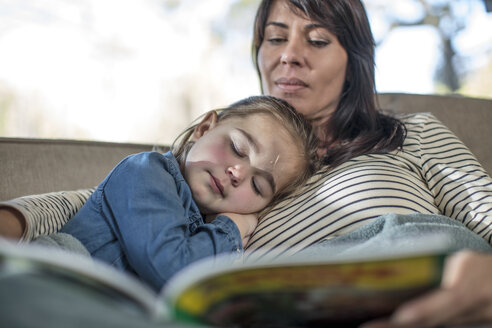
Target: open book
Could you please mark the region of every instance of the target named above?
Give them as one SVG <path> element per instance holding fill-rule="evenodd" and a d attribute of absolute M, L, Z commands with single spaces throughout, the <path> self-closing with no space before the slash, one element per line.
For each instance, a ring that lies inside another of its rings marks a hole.
<path fill-rule="evenodd" d="M 123 273 L 106 264 L 84 257 L 53 249 L 30 246 L 21 246 L 0 240 L 0 276 L 33 272 L 54 275 L 73 280 L 87 288 L 118 295 L 122 301 L 133 303 L 136 308 L 152 317 L 155 321 L 226 326 L 272 326 L 276 327 L 293 326 L 355 326 L 370 319 L 388 315 L 402 302 L 436 287 L 440 283 L 445 253 L 440 251 L 408 253 L 404 254 L 341 259 L 334 259 L 305 256 L 263 260 L 237 261 L 233 263 L 223 257 L 209 258 L 191 265 L 174 276 L 160 294 L 156 294 L 146 285 L 131 275 Z"/>

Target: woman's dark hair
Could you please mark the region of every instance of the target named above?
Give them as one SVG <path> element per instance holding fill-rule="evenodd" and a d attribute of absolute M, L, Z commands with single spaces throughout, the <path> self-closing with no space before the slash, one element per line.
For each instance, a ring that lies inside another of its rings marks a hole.
<path fill-rule="evenodd" d="M 295 14 L 306 17 L 320 24 L 336 35 L 342 47 L 346 50 L 348 57 L 348 63 L 344 86 L 338 106 L 324 128 L 323 134 L 327 136 L 322 145 L 327 149 L 323 159 L 324 163 L 334 167 L 356 156 L 369 153 L 386 153 L 402 147 L 406 134 L 405 125 L 398 120 L 379 111 L 376 106 L 375 73 L 375 67 L 374 54 L 375 44 L 365 9 L 360 0 L 285 0 Z M 258 54 L 264 39 L 265 28 L 272 5 L 276 0 L 263 0 L 260 4 L 255 18 L 252 50 L 253 54 L 253 61 L 259 75 Z"/>

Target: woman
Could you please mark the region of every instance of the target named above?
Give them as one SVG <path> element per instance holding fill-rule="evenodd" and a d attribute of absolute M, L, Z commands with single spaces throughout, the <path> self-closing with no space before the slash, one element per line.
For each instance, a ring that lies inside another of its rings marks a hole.
<path fill-rule="evenodd" d="M 452 133 L 430 114 L 409 115 L 396 119 L 378 112 L 375 104 L 374 59 L 374 42 L 364 7 L 359 0 L 265 0 L 260 3 L 254 27 L 253 55 L 264 93 L 285 99 L 310 119 L 323 145 L 319 151 L 326 166 L 315 175 L 301 192 L 275 207 L 259 224 L 248 245 L 248 250 L 252 253 L 259 251 L 271 254 L 291 254 L 324 240 L 349 232 L 388 212 L 403 214 L 415 213 L 442 214 L 463 223 L 490 243 L 492 236 L 492 181 L 470 152 Z M 421 311 L 411 318 L 420 320 L 420 327 L 425 327 L 427 323 Z M 434 311 L 449 313 L 449 307 L 437 307 Z M 482 299 L 467 300 L 467 307 Z M 478 313 L 478 319 L 486 319 L 485 313 Z M 466 311 L 452 311 L 458 317 Z M 446 318 L 441 323 L 453 322 L 453 318 Z M 26 211 L 16 202 L 17 209 Z"/>
<path fill-rule="evenodd" d="M 345 1 L 263 0 L 260 5 L 255 22 L 253 55 L 260 78 L 263 92 L 285 99 L 311 120 L 324 147 L 324 161 L 329 169 L 316 175 L 302 192 L 274 209 L 258 226 L 248 245 L 250 251 L 272 249 L 280 253 L 291 253 L 327 238 L 348 232 L 387 212 L 405 214 L 413 212 L 443 214 L 464 223 L 472 230 L 490 243 L 492 216 L 492 181 L 466 148 L 456 137 L 431 115 L 426 114 L 403 117 L 398 121 L 378 112 L 374 103 L 374 42 L 363 6 L 359 0 Z M 471 253 L 459 253 L 449 259 L 445 269 L 442 289 L 401 307 L 392 320 L 375 323 L 373 327 L 428 327 L 445 324 L 491 321 L 492 317 L 492 282 L 488 276 L 492 266 L 491 256 Z M 460 306 L 454 306 L 459 299 Z"/>

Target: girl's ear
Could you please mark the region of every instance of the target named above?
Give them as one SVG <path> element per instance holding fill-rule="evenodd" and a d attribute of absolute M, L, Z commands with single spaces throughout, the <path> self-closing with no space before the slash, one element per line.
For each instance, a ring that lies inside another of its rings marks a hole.
<path fill-rule="evenodd" d="M 218 121 L 218 117 L 216 111 L 212 110 L 207 113 L 200 123 L 196 126 L 194 130 L 191 138 L 190 141 L 196 141 L 203 136 L 207 132 L 215 127 Z"/>

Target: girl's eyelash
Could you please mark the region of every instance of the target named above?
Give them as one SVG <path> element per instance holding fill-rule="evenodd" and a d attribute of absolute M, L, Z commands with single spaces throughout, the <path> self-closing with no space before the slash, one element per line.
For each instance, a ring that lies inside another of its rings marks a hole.
<path fill-rule="evenodd" d="M 254 179 L 252 179 L 251 182 L 252 186 L 254 191 L 257 195 L 262 196 L 262 195 L 259 189 L 256 184 Z"/>
<path fill-rule="evenodd" d="M 239 150 L 236 146 L 234 142 L 231 139 L 230 146 L 231 144 L 231 148 L 235 154 L 236 155 L 239 157 L 245 157 L 245 155 L 239 151 Z"/>

